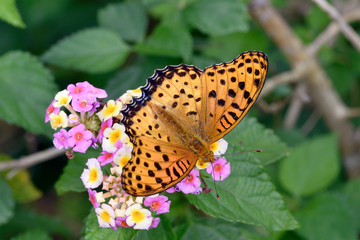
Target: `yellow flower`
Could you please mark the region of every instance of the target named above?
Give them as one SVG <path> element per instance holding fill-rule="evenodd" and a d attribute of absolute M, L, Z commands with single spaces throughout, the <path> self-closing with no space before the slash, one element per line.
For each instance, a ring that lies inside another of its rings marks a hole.
<path fill-rule="evenodd" d="M 151 226 L 152 220 L 151 213 L 149 210 L 142 208 L 140 204 L 138 203 L 134 204 L 128 208 L 125 212 L 125 215 L 128 216 L 126 220 L 126 222 L 129 226 L 133 226 L 134 229 L 147 229 Z"/>
<path fill-rule="evenodd" d="M 228 145 L 228 143 L 223 139 L 219 139 L 218 141 L 210 145 L 210 150 L 213 151 L 214 155 L 218 155 L 219 156 L 225 153 L 227 149 Z"/>
<path fill-rule="evenodd" d="M 104 122 L 105 121 L 120 114 L 120 111 L 122 107 L 122 102 L 119 101 L 109 100 L 102 110 L 98 113 L 97 114 L 100 120 Z"/>
<path fill-rule="evenodd" d="M 106 204 L 102 204 L 100 208 L 96 208 L 95 211 L 97 215 L 98 220 L 100 227 L 115 227 L 115 213 L 113 209 L 110 205 Z"/>
<path fill-rule="evenodd" d="M 51 126 L 55 130 L 60 127 L 65 128 L 68 126 L 68 117 L 64 111 L 60 111 L 59 114 L 52 113 L 49 115 Z"/>
<path fill-rule="evenodd" d="M 72 96 L 70 94 L 69 96 L 69 91 L 65 90 L 58 92 L 55 96 L 55 100 L 56 100 L 53 105 L 53 106 L 58 108 L 62 106 L 67 106 L 70 102 L 72 100 Z"/>

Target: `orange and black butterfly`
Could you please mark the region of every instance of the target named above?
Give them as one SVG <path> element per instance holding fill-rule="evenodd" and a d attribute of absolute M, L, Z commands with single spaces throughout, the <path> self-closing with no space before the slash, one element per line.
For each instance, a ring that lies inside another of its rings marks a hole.
<path fill-rule="evenodd" d="M 136 196 L 148 196 L 163 191 L 181 181 L 194 167 L 197 161 L 210 162 L 216 161 L 209 146 L 223 137 L 228 133 L 243 119 L 258 97 L 264 84 L 268 68 L 268 59 L 264 53 L 257 51 L 249 51 L 242 54 L 231 62 L 210 66 L 203 71 L 193 66 L 186 65 L 168 66 L 163 69 L 155 71 L 154 75 L 147 80 L 147 84 L 141 88 L 142 97 L 136 98 L 121 111 L 123 115 L 122 121 L 133 145 L 132 157 L 124 167 L 122 173 L 122 186 L 127 193 Z"/>

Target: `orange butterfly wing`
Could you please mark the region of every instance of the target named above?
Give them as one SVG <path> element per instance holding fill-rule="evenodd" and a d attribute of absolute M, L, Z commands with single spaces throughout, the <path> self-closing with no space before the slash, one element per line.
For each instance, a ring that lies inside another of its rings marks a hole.
<path fill-rule="evenodd" d="M 200 81 L 201 71 L 193 66 L 180 65 L 178 66 L 169 66 L 162 70 L 156 70 L 154 75 L 148 79 L 146 86 L 142 87 L 142 96 L 136 99 L 122 111 L 123 117 L 122 122 L 126 127 L 126 131 L 134 145 L 132 157 L 123 169 L 122 178 L 122 185 L 126 192 L 132 195 L 139 196 L 144 196 L 151 195 L 164 190 L 175 184 L 184 178 L 193 168 L 197 160 L 197 158 L 184 142 L 184 136 L 196 131 L 200 128 L 199 116 L 198 113 L 201 106 L 201 88 Z M 162 110 L 165 113 L 159 114 Z"/>
<path fill-rule="evenodd" d="M 211 143 L 215 142 L 227 134 L 243 119 L 258 97 L 265 82 L 268 68 L 268 61 L 267 57 L 264 53 L 256 51 L 250 51 L 241 54 L 239 57 L 230 62 L 212 66 L 205 69 L 202 78 L 203 91 L 202 92 L 202 98 L 207 100 L 202 102 L 200 118 L 205 127 L 205 135 Z"/>
<path fill-rule="evenodd" d="M 194 151 L 190 149 L 193 139 L 199 139 L 209 145 L 221 138 L 234 128 L 247 113 L 259 95 L 265 80 L 268 67 L 267 56 L 261 52 L 245 52 L 231 62 L 206 68 L 203 72 L 195 67 L 185 65 L 169 66 L 161 70 L 156 70 L 153 76 L 149 78 L 146 85 L 141 88 L 142 96 L 136 99 L 122 111 L 123 117 L 122 122 L 126 127 L 126 131 L 134 145 L 132 157 L 123 169 L 122 176 L 122 184 L 125 191 L 133 196 L 147 196 L 163 191 L 181 181 L 194 167 L 198 158 Z"/>

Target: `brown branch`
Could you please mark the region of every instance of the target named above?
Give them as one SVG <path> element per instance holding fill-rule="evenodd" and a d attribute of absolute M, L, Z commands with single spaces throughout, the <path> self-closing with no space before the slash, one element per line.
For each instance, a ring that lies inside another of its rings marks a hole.
<path fill-rule="evenodd" d="M 262 98 L 266 96 L 272 92 L 278 85 L 284 84 L 288 84 L 298 82 L 302 76 L 306 73 L 307 64 L 303 64 L 298 66 L 292 70 L 285 72 L 281 73 L 266 80 L 266 84 L 265 84 L 261 94 L 260 97 Z"/>
<path fill-rule="evenodd" d="M 320 117 L 319 112 L 315 110 L 313 112 L 307 120 L 303 125 L 301 128 L 301 131 L 306 135 L 308 135 L 315 126 L 318 121 L 319 121 Z"/>
<path fill-rule="evenodd" d="M 330 16 L 333 20 L 337 22 L 339 27 L 341 31 L 344 35 L 352 44 L 357 50 L 359 53 L 360 51 L 360 38 L 353 28 L 350 27 L 335 7 L 334 7 L 326 1 L 324 0 L 311 0 L 315 3 Z"/>
<path fill-rule="evenodd" d="M 292 100 L 286 113 L 284 120 L 284 125 L 286 129 L 290 129 L 294 128 L 298 119 L 304 104 L 304 103 L 309 101 L 309 99 L 307 96 L 306 90 L 306 86 L 302 83 L 298 85 L 297 86 L 292 96 Z"/>
<path fill-rule="evenodd" d="M 263 112 L 270 113 L 276 113 L 280 111 L 285 107 L 288 102 L 288 100 L 286 99 L 282 101 L 274 102 L 270 104 L 266 103 L 261 97 L 260 99 L 258 99 L 256 103 L 257 107 L 259 107 Z"/>
<path fill-rule="evenodd" d="M 353 177 L 360 176 L 360 142 L 355 139 L 354 135 L 355 130 L 353 125 L 346 118 L 347 112 L 347 108 L 341 100 L 336 91 L 334 90 L 330 80 L 318 62 L 307 52 L 305 47 L 301 41 L 294 33 L 291 28 L 279 14 L 270 4 L 268 0 L 251 0 L 249 6 L 250 12 L 288 59 L 291 65 L 295 68 L 300 65 L 305 63 L 309 66 L 306 71 L 306 75 L 302 78 L 306 86 L 315 108 L 324 119 L 330 129 L 338 133 L 340 146 L 342 152 L 344 165 L 346 171 L 349 177 Z"/>
<path fill-rule="evenodd" d="M 0 171 L 3 171 L 11 169 L 21 169 L 28 168 L 32 166 L 52 159 L 56 157 L 64 154 L 66 150 L 59 150 L 54 147 L 48 149 L 38 152 L 37 152 L 28 156 L 22 157 L 16 160 L 12 160 L 0 163 Z"/>
<path fill-rule="evenodd" d="M 338 23 L 334 21 L 330 24 L 328 26 L 322 33 L 318 35 L 316 39 L 310 44 L 307 47 L 307 52 L 311 55 L 315 55 L 321 47 L 327 44 L 335 38 L 340 32 L 340 28 Z M 351 22 L 360 20 L 360 9 L 358 8 L 357 8 L 345 14 L 343 17 L 347 22 Z"/>

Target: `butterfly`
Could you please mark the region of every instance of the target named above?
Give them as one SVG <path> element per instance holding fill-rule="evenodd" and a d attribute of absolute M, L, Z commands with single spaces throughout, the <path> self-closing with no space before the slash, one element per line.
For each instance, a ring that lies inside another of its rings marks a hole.
<path fill-rule="evenodd" d="M 121 112 L 123 116 L 121 122 L 125 125 L 126 131 L 133 145 L 132 156 L 128 163 L 123 167 L 121 179 L 123 189 L 129 194 L 135 196 L 149 196 L 168 189 L 186 177 L 200 159 L 203 162 L 212 162 L 216 160 L 213 153 L 210 149 L 210 145 L 223 137 L 233 129 L 244 117 L 253 105 L 260 93 L 266 78 L 268 67 L 268 60 L 266 55 L 259 51 L 249 51 L 243 53 L 232 61 L 211 66 L 202 71 L 196 67 L 182 64 L 175 66 L 168 66 L 160 70 L 155 70 L 154 75 L 147 79 L 146 85 L 141 88 L 141 97 L 135 98 Z"/>

